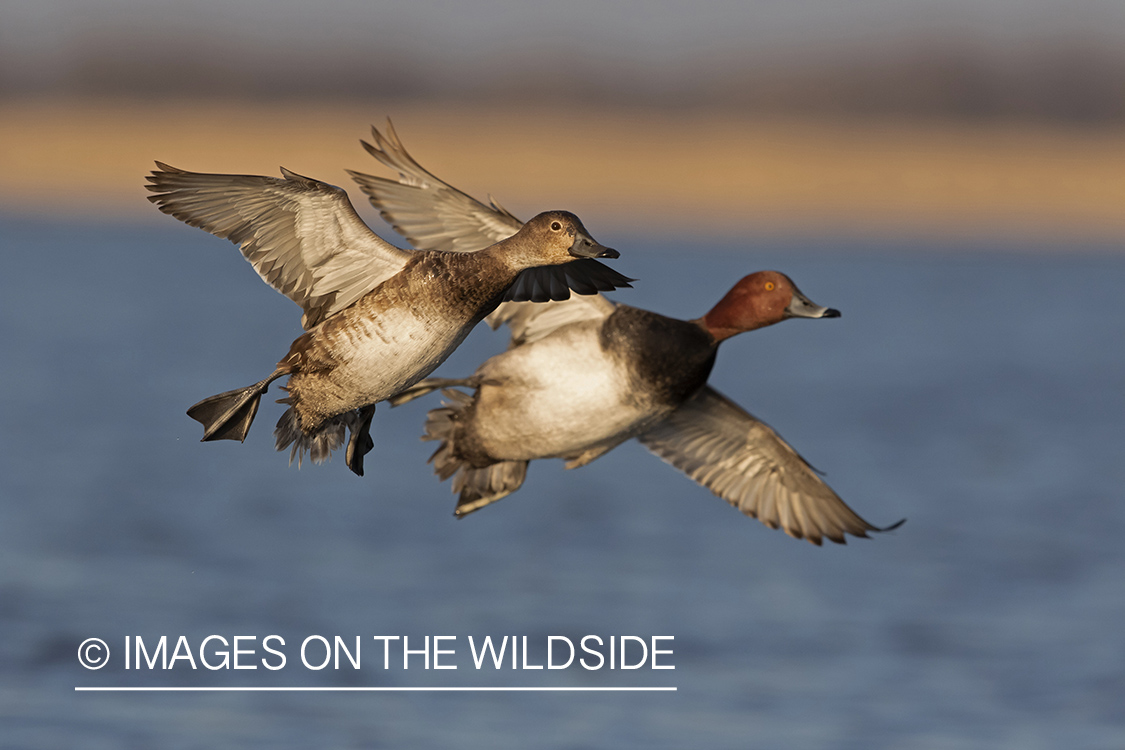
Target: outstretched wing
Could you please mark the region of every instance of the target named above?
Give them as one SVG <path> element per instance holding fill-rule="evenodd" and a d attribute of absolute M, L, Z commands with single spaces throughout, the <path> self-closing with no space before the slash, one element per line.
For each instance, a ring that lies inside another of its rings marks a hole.
<path fill-rule="evenodd" d="M 845 533 L 864 538 L 868 532 L 895 529 L 902 521 L 883 529 L 871 525 L 849 508 L 800 455 L 768 426 L 710 387 L 706 386 L 665 420 L 638 438 L 648 449 L 748 515 L 775 529 L 780 527 L 790 536 L 807 539 L 818 546 L 825 537 L 836 543 L 845 544 Z"/>
<path fill-rule="evenodd" d="M 371 130 L 373 143 L 360 141 L 367 152 L 400 175 L 398 181 L 347 170 L 387 222 L 418 249 L 452 252 L 474 252 L 514 235 L 524 223 L 493 201 L 487 206 L 436 177 L 422 166 L 406 151 L 389 120 L 385 136 L 373 126 Z"/>
<path fill-rule="evenodd" d="M 347 307 L 401 269 L 413 253 L 396 247 L 376 235 L 362 222 L 343 189 L 281 169 L 284 178 L 257 176 L 192 173 L 157 162 L 158 169 L 149 174 L 147 189 L 157 194 L 148 197 L 161 211 L 239 245 L 242 253 L 264 280 L 304 309 L 302 324 L 306 330 Z"/>
<path fill-rule="evenodd" d="M 486 205 L 441 180 L 424 168 L 408 153 L 388 119 L 386 135 L 372 127 L 372 143 L 361 141 L 367 152 L 384 165 L 398 172 L 399 181 L 347 170 L 384 219 L 417 249 L 451 252 L 472 252 L 480 250 L 515 234 L 524 224 L 490 197 L 490 205 Z M 569 299 L 571 290 L 585 296 L 628 286 L 632 280 L 594 259 L 580 259 L 565 264 L 533 268 L 522 272 L 505 296 L 505 300 L 543 302 Z"/>

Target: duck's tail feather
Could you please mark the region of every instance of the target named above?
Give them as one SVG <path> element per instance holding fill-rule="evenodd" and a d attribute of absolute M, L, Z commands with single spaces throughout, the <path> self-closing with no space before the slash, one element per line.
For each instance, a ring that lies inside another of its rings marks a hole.
<path fill-rule="evenodd" d="M 307 453 L 313 462 L 319 464 L 329 459 L 332 451 L 340 447 L 344 444 L 346 426 L 341 415 L 325 420 L 313 433 L 305 433 L 301 427 L 300 420 L 295 408 L 291 406 L 283 413 L 274 430 L 276 450 L 283 451 L 289 448 L 290 454 L 289 459 L 290 465 L 296 459 L 299 469 Z"/>
<path fill-rule="evenodd" d="M 430 411 L 427 415 L 423 440 L 442 441 L 430 460 L 441 481 L 453 477 L 452 491 L 460 495 L 454 514 L 459 518 L 498 500 L 519 489 L 526 476 L 528 461 L 501 461 L 482 468 L 474 468 L 458 454 L 456 443 L 457 425 L 464 410 L 472 405 L 473 397 L 454 389 L 447 389 L 442 392 L 450 400 L 441 407 Z"/>
<path fill-rule="evenodd" d="M 257 412 L 261 397 L 267 390 L 270 383 L 286 372 L 279 369 L 262 381 L 246 387 L 218 394 L 201 400 L 186 411 L 189 416 L 202 424 L 205 430 L 202 441 L 209 441 L 226 439 L 244 441 Z"/>
<path fill-rule="evenodd" d="M 525 479 L 528 461 L 503 461 L 481 469 L 476 469 L 465 466 L 454 476 L 452 487 L 454 493 L 460 493 L 454 515 L 459 518 L 501 499 L 519 489 Z"/>
<path fill-rule="evenodd" d="M 375 410 L 375 404 L 367 406 L 337 415 L 326 420 L 313 432 L 306 434 L 300 425 L 300 419 L 292 404 L 280 418 L 275 429 L 275 444 L 278 451 L 290 450 L 290 465 L 295 459 L 300 469 L 306 454 L 317 465 L 330 459 L 332 452 L 344 445 L 346 432 L 350 430 L 351 436 L 347 442 L 346 463 L 349 469 L 359 476 L 363 476 L 363 458 L 374 446 L 369 430 Z M 290 399 L 280 399 L 281 403 L 288 403 Z"/>

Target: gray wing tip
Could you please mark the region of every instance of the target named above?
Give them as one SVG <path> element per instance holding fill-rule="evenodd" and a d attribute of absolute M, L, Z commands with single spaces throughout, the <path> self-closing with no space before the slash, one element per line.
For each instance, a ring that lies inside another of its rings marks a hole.
<path fill-rule="evenodd" d="M 523 223 L 509 211 L 501 205 L 498 201 L 492 194 L 488 194 L 487 198 L 491 207 L 498 213 L 505 217 L 517 222 Z"/>
<path fill-rule="evenodd" d="M 790 536 L 797 539 L 804 539 L 817 547 L 822 546 L 824 538 L 836 544 L 847 545 L 847 535 L 863 539 L 870 539 L 872 534 L 890 532 L 902 526 L 907 519 L 903 518 L 896 522 L 884 527 L 875 526 L 860 517 L 855 516 L 852 523 L 839 524 L 826 529 L 819 525 L 814 525 L 810 528 L 798 528 L 783 527 L 769 520 L 757 519 L 773 530 L 780 527 Z M 746 514 L 758 518 L 752 512 Z"/>
<path fill-rule="evenodd" d="M 376 145 L 367 147 L 369 151 L 376 150 L 384 154 L 388 151 L 387 147 L 388 139 L 373 123 L 370 127 L 371 136 Z"/>
<path fill-rule="evenodd" d="M 386 124 L 387 138 L 402 150 L 405 151 L 402 147 L 401 141 L 398 136 L 392 121 L 392 118 L 388 115 L 386 119 Z M 372 126 L 372 127 L 374 131 L 374 126 Z"/>
<path fill-rule="evenodd" d="M 305 183 L 326 184 L 319 181 L 296 173 L 288 169 L 283 166 L 279 166 L 279 170 L 284 178 L 291 181 Z"/>
<path fill-rule="evenodd" d="M 890 525 L 880 528 L 875 528 L 870 530 L 880 533 L 889 532 L 899 528 L 908 520 L 904 518 Z"/>
<path fill-rule="evenodd" d="M 366 140 L 360 139 L 361 146 L 363 147 L 366 152 L 381 162 L 386 155 L 382 149 L 367 142 Z M 373 138 L 378 141 L 378 132 L 372 125 Z"/>
<path fill-rule="evenodd" d="M 163 193 L 169 192 L 174 188 L 167 184 L 167 180 L 170 176 L 187 174 L 187 171 L 180 169 L 159 161 L 153 161 L 157 168 L 153 170 L 144 177 L 147 183 L 144 187 L 151 192 Z M 150 201 L 157 202 L 162 196 L 147 196 Z"/>
<path fill-rule="evenodd" d="M 388 116 L 385 135 L 373 123 L 370 127 L 373 144 L 360 139 L 361 144 L 372 157 L 406 177 L 408 171 L 427 172 L 418 163 L 407 150 L 398 136 L 390 117 Z"/>
<path fill-rule="evenodd" d="M 846 544 L 845 534 L 850 534 L 857 538 L 868 539 L 872 538 L 870 534 L 884 533 L 893 531 L 900 527 L 908 520 L 904 518 L 892 524 L 884 527 L 878 527 L 864 521 L 865 527 L 861 529 L 854 530 L 848 529 L 838 536 L 827 534 L 823 536 L 838 544 Z M 821 542 L 810 539 L 808 540 L 819 546 Z"/>

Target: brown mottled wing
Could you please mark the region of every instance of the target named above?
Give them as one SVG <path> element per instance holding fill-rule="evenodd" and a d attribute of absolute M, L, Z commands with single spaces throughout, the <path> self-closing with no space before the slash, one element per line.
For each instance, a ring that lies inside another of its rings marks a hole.
<path fill-rule="evenodd" d="M 363 223 L 342 189 L 282 169 L 284 178 L 257 176 L 193 173 L 157 162 L 158 169 L 149 174 L 147 188 L 157 194 L 148 197 L 161 211 L 239 245 L 243 255 L 267 283 L 298 304 L 305 312 L 301 323 L 307 329 L 347 307 L 401 269 L 414 253 L 395 247 L 376 235 Z"/>
<path fill-rule="evenodd" d="M 451 252 L 472 252 L 480 250 L 515 234 L 524 224 L 489 196 L 490 205 L 484 204 L 438 178 L 424 168 L 408 153 L 388 119 L 386 135 L 372 127 L 372 143 L 361 142 L 365 149 L 376 159 L 399 174 L 398 181 L 347 170 L 384 219 L 417 249 Z M 540 302 L 567 300 L 572 290 L 584 296 L 629 286 L 632 280 L 594 259 L 580 259 L 565 264 L 533 268 L 523 271 L 505 295 L 505 301 L 529 301 Z"/>
<path fill-rule="evenodd" d="M 886 530 L 871 525 L 851 510 L 817 474 L 803 458 L 768 426 L 710 387 L 706 386 L 664 421 L 637 438 L 651 451 L 746 514 L 759 520 L 771 528 L 781 528 L 790 536 L 806 539 L 819 546 L 823 537 L 841 544 L 845 543 L 845 533 L 864 538 L 868 532 Z"/>

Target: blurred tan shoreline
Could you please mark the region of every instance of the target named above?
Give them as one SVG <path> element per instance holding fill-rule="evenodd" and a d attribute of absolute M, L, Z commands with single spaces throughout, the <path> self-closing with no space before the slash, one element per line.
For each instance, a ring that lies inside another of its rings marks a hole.
<path fill-rule="evenodd" d="M 145 199 L 143 176 L 157 159 L 189 170 L 277 175 L 279 166 L 345 187 L 377 232 L 384 229 L 343 168 L 391 176 L 358 147 L 372 123 L 381 127 L 389 114 L 410 153 L 438 176 L 483 200 L 489 192 L 521 218 L 551 207 L 577 211 L 596 234 L 601 227 L 641 232 L 746 237 L 763 234 L 991 238 L 1115 243 L 1125 241 L 1125 128 L 868 120 L 843 121 L 607 108 L 476 106 L 386 100 L 365 105 L 310 101 L 276 102 L 25 99 L 0 102 L 0 214 L 146 221 L 161 217 Z"/>

